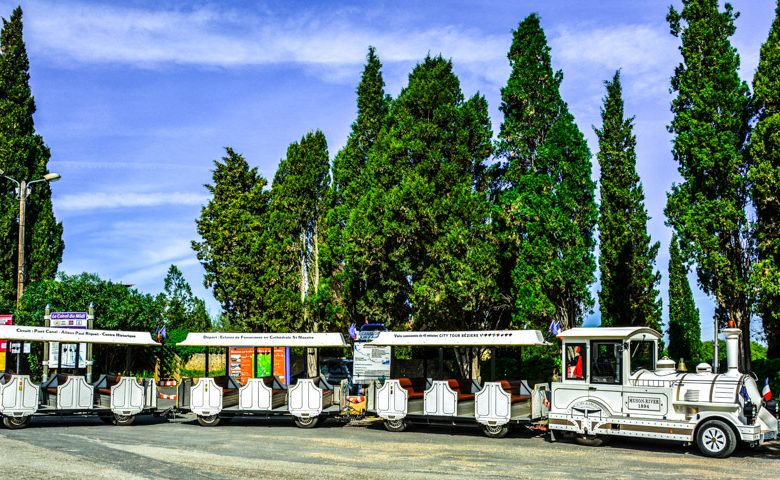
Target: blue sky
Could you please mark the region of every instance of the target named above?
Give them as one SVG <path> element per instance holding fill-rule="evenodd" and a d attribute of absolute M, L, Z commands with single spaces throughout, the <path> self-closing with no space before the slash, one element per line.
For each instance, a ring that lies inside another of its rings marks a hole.
<path fill-rule="evenodd" d="M 500 90 L 510 73 L 506 57 L 514 27 L 529 13 L 539 12 L 551 46 L 554 65 L 565 73 L 561 91 L 594 153 L 594 179 L 598 179 L 597 146 L 592 126 L 598 124 L 604 81 L 622 67 L 626 112 L 636 116 L 638 170 L 645 186 L 652 238 L 662 243 L 657 265 L 663 277 L 661 286 L 666 319 L 668 247 L 671 231 L 664 226 L 663 209 L 668 189 L 680 178 L 670 152 L 669 78 L 679 60 L 678 41 L 670 35 L 665 16 L 670 2 L 652 0 L 427 2 L 411 1 L 300 2 L 132 1 L 117 2 L 44 0 L 22 2 L 32 88 L 37 103 L 36 126 L 53 153 L 49 168 L 63 176 L 53 187 L 55 214 L 64 224 L 66 247 L 61 270 L 71 274 L 89 271 L 111 280 L 129 283 L 148 293 L 158 292 L 170 263 L 180 267 L 198 295 L 206 299 L 214 315 L 219 307 L 202 285 L 203 271 L 190 247 L 201 206 L 208 200 L 203 184 L 210 182 L 213 163 L 230 145 L 270 180 L 288 145 L 312 129 L 321 129 L 326 135 L 332 157 L 344 143 L 355 115 L 355 91 L 368 45 L 374 45 L 383 63 L 388 93 L 397 97 L 414 65 L 428 53 L 451 57 L 466 97 L 480 91 L 488 99 L 495 132 L 500 124 Z M 741 53 L 743 78 L 750 82 L 774 14 L 774 0 L 737 0 L 731 3 L 741 12 L 733 42 Z M 696 289 L 704 338 L 711 338 L 712 301 Z M 0 0 L 0 15 L 7 18 L 18 3 Z"/>

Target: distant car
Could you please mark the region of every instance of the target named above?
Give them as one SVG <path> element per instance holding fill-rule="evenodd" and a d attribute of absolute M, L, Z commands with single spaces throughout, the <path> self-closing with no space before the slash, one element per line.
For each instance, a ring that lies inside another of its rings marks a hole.
<path fill-rule="evenodd" d="M 320 365 L 320 372 L 327 382 L 333 385 L 338 385 L 342 380 L 347 379 L 351 384 L 352 378 L 352 367 L 353 361 L 344 359 L 328 359 L 322 361 Z"/>

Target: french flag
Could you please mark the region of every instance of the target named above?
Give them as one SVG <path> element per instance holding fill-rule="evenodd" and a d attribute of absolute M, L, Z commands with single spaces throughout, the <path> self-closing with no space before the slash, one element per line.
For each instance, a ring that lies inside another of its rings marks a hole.
<path fill-rule="evenodd" d="M 765 384 L 762 391 L 762 394 L 765 401 L 770 401 L 772 397 L 772 394 L 769 383 L 768 378 L 768 376 L 765 380 Z"/>

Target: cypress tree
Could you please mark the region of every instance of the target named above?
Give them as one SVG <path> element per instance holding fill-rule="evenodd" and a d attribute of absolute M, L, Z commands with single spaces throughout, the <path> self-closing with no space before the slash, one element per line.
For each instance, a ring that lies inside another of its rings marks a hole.
<path fill-rule="evenodd" d="M 754 271 L 756 283 L 759 287 L 758 312 L 762 319 L 768 346 L 768 357 L 773 358 L 780 358 L 780 133 L 780 1 L 775 16 L 767 41 L 762 45 L 759 64 L 754 79 L 754 103 L 758 110 L 758 121 L 752 133 L 750 141 L 750 153 L 754 164 L 750 173 L 750 179 L 753 185 L 752 193 L 756 211 L 758 263 Z"/>
<path fill-rule="evenodd" d="M 669 321 L 667 333 L 669 338 L 668 352 L 672 359 L 677 360 L 681 358 L 697 361 L 703 360 L 701 356 L 701 333 L 699 311 L 695 305 L 690 285 L 687 276 L 688 271 L 680 252 L 677 236 L 673 235 L 670 244 L 670 257 L 668 270 L 669 280 Z"/>
<path fill-rule="evenodd" d="M 329 211 L 326 218 L 327 229 L 325 245 L 323 249 L 323 266 L 331 286 L 334 305 L 345 318 L 346 322 L 359 322 L 356 307 L 356 300 L 365 294 L 366 287 L 353 267 L 351 255 L 354 249 L 349 246 L 354 240 L 346 235 L 347 225 L 354 210 L 368 187 L 365 183 L 365 170 L 369 153 L 385 123 L 391 99 L 384 92 L 384 82 L 381 71 L 382 66 L 374 47 L 369 47 L 366 63 L 357 90 L 357 116 L 345 146 L 337 154 L 333 163 L 333 180 L 328 197 Z"/>
<path fill-rule="evenodd" d="M 353 242 L 353 265 L 367 289 L 356 305 L 360 314 L 401 328 L 430 329 L 484 328 L 489 315 L 489 306 L 495 293 L 496 253 L 488 239 L 489 206 L 484 178 L 486 161 L 491 152 L 491 134 L 486 100 L 478 95 L 464 101 L 459 81 L 452 71 L 452 63 L 439 57 L 426 57 L 410 74 L 408 84 L 393 103 L 386 123 L 368 157 L 366 192 L 361 198 L 348 228 Z"/>
<path fill-rule="evenodd" d="M 652 243 L 647 231 L 648 215 L 644 205 L 644 193 L 636 168 L 635 137 L 633 133 L 633 117 L 625 119 L 619 70 L 610 81 L 605 82 L 607 92 L 601 112 L 602 128 L 595 131 L 599 139 L 599 150 L 598 157 L 601 169 L 601 199 L 599 223 L 601 289 L 599 293 L 602 326 L 646 326 L 659 330 L 661 317 L 661 305 L 657 287 L 661 275 L 653 269 L 660 243 Z"/>
<path fill-rule="evenodd" d="M 591 155 L 584 138 L 560 96 L 559 87 L 563 74 L 552 70 L 549 48 L 537 14 L 533 14 L 522 21 L 515 32 L 508 56 L 512 70 L 507 84 L 502 90 L 502 110 L 504 117 L 499 136 L 498 151 L 504 161 L 496 184 L 502 190 L 499 195 L 500 213 L 496 222 L 501 240 L 503 268 L 511 271 L 511 291 L 508 296 L 513 300 L 515 325 L 534 328 L 546 328 L 551 320 L 558 320 L 564 329 L 578 325 L 594 303 L 587 286 L 593 281 L 595 269 L 594 234 L 597 212 L 594 195 L 595 185 L 591 178 Z"/>
<path fill-rule="evenodd" d="M 300 141 L 290 144 L 285 158 L 281 161 L 274 178 L 271 192 L 270 215 L 267 227 L 272 236 L 270 253 L 275 272 L 267 276 L 268 295 L 274 298 L 269 313 L 279 327 L 313 331 L 322 331 L 325 319 L 312 313 L 311 303 L 320 299 L 322 283 L 320 252 L 322 244 L 322 226 L 327 210 L 324 201 L 329 185 L 329 160 L 325 136 L 320 130 L 306 134 Z"/>
<path fill-rule="evenodd" d="M 42 178 L 46 174 L 50 153 L 41 136 L 35 133 L 33 116 L 36 108 L 29 84 L 29 62 L 23 37 L 22 10 L 18 6 L 8 20 L 4 19 L 0 40 L 0 167 L 6 175 L 21 181 L 30 181 Z M 45 181 L 32 187 L 26 204 L 25 241 L 25 284 L 54 278 L 64 249 L 62 224 L 55 219 L 52 208 L 50 187 Z M 18 223 L 19 203 L 13 194 L 15 186 L 10 181 L 0 178 L 0 310 L 9 310 L 14 303 L 17 287 L 18 255 Z"/>
<path fill-rule="evenodd" d="M 251 168 L 243 157 L 230 148 L 226 148 L 226 157 L 214 162 L 213 185 L 205 185 L 212 197 L 202 209 L 200 217 L 196 222 L 201 241 L 193 241 L 192 246 L 205 270 L 204 286 L 213 289 L 214 298 L 222 305 L 224 323 L 246 331 L 269 331 L 267 284 L 263 282 L 276 266 L 269 258 L 270 235 L 268 231 L 270 194 L 266 188 L 267 181 L 259 175 L 256 168 Z"/>
<path fill-rule="evenodd" d="M 677 232 L 683 257 L 694 261 L 697 267 L 698 280 L 702 290 L 714 297 L 720 322 L 732 322 L 742 330 L 741 367 L 750 369 L 750 325 L 753 291 L 749 279 L 753 255 L 750 228 L 746 212 L 748 197 L 748 163 L 744 148 L 750 115 L 748 86 L 738 76 L 739 56 L 728 38 L 735 32 L 733 7 L 727 3 L 723 12 L 719 11 L 717 0 L 684 0 L 681 13 L 671 7 L 667 17 L 673 35 L 681 38 L 682 62 L 675 70 L 670 89 L 677 94 L 672 103 L 673 119 L 668 128 L 675 135 L 672 152 L 684 181 L 673 186 L 668 196 L 666 211 L 668 223 Z"/>

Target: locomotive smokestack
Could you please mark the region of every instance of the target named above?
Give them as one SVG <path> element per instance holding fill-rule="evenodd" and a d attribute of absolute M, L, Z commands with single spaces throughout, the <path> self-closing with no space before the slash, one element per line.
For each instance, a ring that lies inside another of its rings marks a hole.
<path fill-rule="evenodd" d="M 725 336 L 727 352 L 727 363 L 728 373 L 739 373 L 738 363 L 739 341 L 741 330 L 737 328 L 728 328 L 721 331 Z"/>

